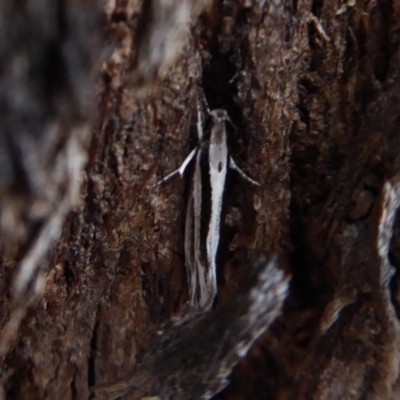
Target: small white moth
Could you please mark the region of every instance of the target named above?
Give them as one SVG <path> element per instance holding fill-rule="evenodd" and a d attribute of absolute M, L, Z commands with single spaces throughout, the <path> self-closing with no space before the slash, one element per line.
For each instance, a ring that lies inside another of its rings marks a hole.
<path fill-rule="evenodd" d="M 190 183 L 185 222 L 185 262 L 187 273 L 190 301 L 191 306 L 198 310 L 205 310 L 210 309 L 217 292 L 216 265 L 217 252 L 220 240 L 220 230 L 222 206 L 228 168 L 230 168 L 238 172 L 241 176 L 252 184 L 259 185 L 256 181 L 247 176 L 236 164 L 230 155 L 227 143 L 227 136 L 226 121 L 231 122 L 227 112 L 221 109 L 215 109 L 210 114 L 213 122 L 209 140 L 204 138 L 201 120 L 201 113 L 198 108 L 198 120 L 197 127 L 199 144 L 184 161 L 181 166 L 156 184 L 162 184 L 178 174 L 182 177 L 190 164 L 195 159 L 193 172 Z"/>

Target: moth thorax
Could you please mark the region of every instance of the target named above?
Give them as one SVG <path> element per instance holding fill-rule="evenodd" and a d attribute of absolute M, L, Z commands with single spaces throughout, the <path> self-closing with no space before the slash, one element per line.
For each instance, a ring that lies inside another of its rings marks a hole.
<path fill-rule="evenodd" d="M 216 144 L 226 144 L 226 127 L 224 122 L 220 122 L 213 126 L 213 127 L 211 131 L 210 143 L 211 145 Z"/>

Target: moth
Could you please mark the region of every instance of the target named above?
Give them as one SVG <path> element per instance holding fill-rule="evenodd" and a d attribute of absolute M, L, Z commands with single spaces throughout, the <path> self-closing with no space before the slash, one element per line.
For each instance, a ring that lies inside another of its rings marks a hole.
<path fill-rule="evenodd" d="M 189 291 L 190 303 L 192 308 L 205 311 L 211 307 L 217 292 L 216 260 L 220 240 L 221 220 L 223 201 L 228 171 L 230 169 L 237 171 L 244 179 L 255 185 L 260 184 L 248 176 L 237 166 L 229 152 L 227 141 L 227 132 L 226 121 L 230 122 L 234 126 L 225 110 L 221 109 L 216 109 L 210 112 L 212 123 L 209 139 L 203 133 L 200 110 L 198 107 L 198 120 L 197 124 L 198 144 L 190 153 L 178 169 L 169 174 L 155 185 L 161 185 L 178 174 L 182 178 L 188 167 L 192 165 L 192 174 L 190 180 L 185 221 L 185 236 L 184 240 L 185 260 Z"/>

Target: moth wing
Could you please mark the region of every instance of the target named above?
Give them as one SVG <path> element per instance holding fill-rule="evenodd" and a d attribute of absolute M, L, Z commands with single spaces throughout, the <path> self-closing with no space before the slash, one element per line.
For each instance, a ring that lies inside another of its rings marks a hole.
<path fill-rule="evenodd" d="M 197 277 L 197 273 L 195 255 L 195 225 L 194 208 L 193 183 L 194 177 L 190 183 L 188 200 L 187 201 L 187 205 L 185 221 L 185 236 L 184 240 L 185 258 L 185 262 L 188 285 L 190 302 L 193 307 L 196 291 L 196 287 L 198 286 Z"/>

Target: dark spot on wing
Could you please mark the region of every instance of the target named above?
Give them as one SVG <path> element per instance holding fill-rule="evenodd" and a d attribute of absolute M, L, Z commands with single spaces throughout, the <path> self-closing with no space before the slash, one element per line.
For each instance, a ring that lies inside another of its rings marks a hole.
<path fill-rule="evenodd" d="M 219 162 L 218 167 L 218 172 L 221 172 L 222 168 L 222 162 Z"/>

